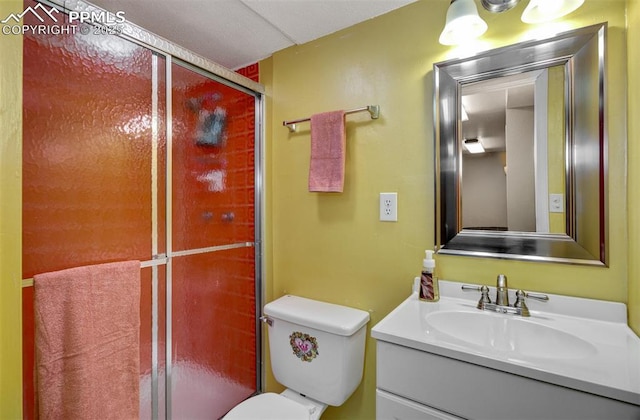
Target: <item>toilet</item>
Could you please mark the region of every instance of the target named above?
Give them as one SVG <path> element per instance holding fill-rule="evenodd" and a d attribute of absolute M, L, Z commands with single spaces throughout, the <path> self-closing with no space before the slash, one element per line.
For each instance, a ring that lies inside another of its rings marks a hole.
<path fill-rule="evenodd" d="M 235 407 L 225 416 L 225 420 L 267 419 L 288 420 L 299 419 L 318 420 L 328 405 L 340 406 L 349 398 L 361 382 L 363 372 L 366 325 L 369 320 L 369 314 L 361 310 L 290 295 L 286 295 L 264 306 L 264 320 L 268 325 L 268 336 L 272 371 L 277 381 L 288 388 L 280 394 L 266 393 L 249 398 Z"/>

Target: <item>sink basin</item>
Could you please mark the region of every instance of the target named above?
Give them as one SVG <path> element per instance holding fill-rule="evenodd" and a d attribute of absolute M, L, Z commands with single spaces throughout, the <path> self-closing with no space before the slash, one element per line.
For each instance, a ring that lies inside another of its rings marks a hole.
<path fill-rule="evenodd" d="M 544 325 L 524 319 L 478 311 L 474 312 L 458 311 L 441 311 L 429 313 L 424 317 L 428 328 L 469 345 L 481 347 L 488 350 L 511 353 L 516 357 L 520 355 L 527 358 L 550 359 L 571 359 L 584 358 L 595 355 L 597 351 L 594 345 L 569 333 Z"/>
<path fill-rule="evenodd" d="M 528 318 L 476 309 L 478 295 L 461 290 L 462 283 L 440 280 L 440 301 L 423 303 L 415 292 L 395 308 L 372 328 L 371 334 L 378 342 L 463 362 L 629 403 L 640 409 L 640 338 L 627 326 L 627 307 L 619 303 L 549 294 L 549 302 L 530 301 L 531 314 Z M 385 350 L 380 350 L 377 357 L 381 357 Z M 640 419 L 637 415 L 628 418 Z M 413 377 L 421 376 L 412 372 Z"/>

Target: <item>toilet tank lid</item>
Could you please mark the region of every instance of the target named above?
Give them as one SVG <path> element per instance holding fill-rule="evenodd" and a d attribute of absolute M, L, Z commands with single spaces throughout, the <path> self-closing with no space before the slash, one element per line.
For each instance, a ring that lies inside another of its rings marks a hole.
<path fill-rule="evenodd" d="M 299 324 L 330 333 L 345 336 L 350 336 L 356 332 L 369 321 L 369 313 L 365 311 L 340 305 L 318 301 L 301 297 L 290 295 L 285 295 L 269 303 L 264 306 L 264 314 L 275 319 L 279 319 L 293 323 Z"/>

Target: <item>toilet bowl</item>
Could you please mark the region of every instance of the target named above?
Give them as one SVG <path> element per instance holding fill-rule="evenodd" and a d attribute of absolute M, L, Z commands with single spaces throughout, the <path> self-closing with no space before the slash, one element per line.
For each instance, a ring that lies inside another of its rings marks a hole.
<path fill-rule="evenodd" d="M 351 396 L 361 381 L 363 372 L 366 325 L 369 320 L 368 312 L 343 306 L 289 295 L 287 295 L 265 305 L 263 319 L 268 325 L 268 330 L 271 366 L 275 379 L 288 388 L 280 394 L 266 393 L 249 398 L 235 407 L 225 416 L 224 420 L 284 420 L 292 419 L 318 420 L 328 405 L 340 406 Z"/>

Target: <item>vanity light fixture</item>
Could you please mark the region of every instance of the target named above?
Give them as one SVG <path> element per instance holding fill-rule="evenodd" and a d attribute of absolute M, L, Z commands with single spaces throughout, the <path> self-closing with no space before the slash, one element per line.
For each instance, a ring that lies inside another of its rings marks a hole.
<path fill-rule="evenodd" d="M 525 9 L 522 15 L 521 20 L 526 23 L 541 23 L 551 21 L 566 15 L 578 9 L 584 2 L 584 0 L 531 0 Z"/>
<path fill-rule="evenodd" d="M 479 139 L 475 138 L 471 139 L 464 139 L 463 143 L 468 152 L 474 154 L 483 153 L 486 151 L 485 150 L 482 144 Z"/>
<path fill-rule="evenodd" d="M 479 37 L 487 30 L 488 26 L 484 20 L 478 14 L 478 10 L 473 0 L 452 0 L 446 14 L 446 24 L 439 38 L 440 44 L 447 45 L 457 45 L 464 42 Z"/>
<path fill-rule="evenodd" d="M 440 45 L 458 45 L 479 37 L 488 29 L 488 25 L 479 15 L 474 0 L 451 0 L 446 16 L 446 24 L 439 38 Z M 530 0 L 521 17 L 522 21 L 529 24 L 534 24 L 547 22 L 557 19 L 574 11 L 584 4 L 584 0 Z M 480 0 L 484 9 L 492 13 L 501 13 L 511 9 L 518 4 L 521 0 Z"/>

